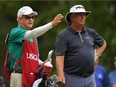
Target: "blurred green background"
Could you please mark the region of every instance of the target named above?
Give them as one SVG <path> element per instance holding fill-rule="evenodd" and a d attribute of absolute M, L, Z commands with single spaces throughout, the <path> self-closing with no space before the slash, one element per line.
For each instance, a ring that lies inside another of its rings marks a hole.
<path fill-rule="evenodd" d="M 16 20 L 17 16 L 17 12 L 20 7 L 25 6 L 27 5 L 32 7 L 33 9 L 34 10 L 38 12 L 38 16 L 35 18 L 35 22 L 33 28 L 43 25 L 53 20 L 54 17 L 59 13 L 63 14 L 65 16 L 65 15 L 73 5 L 80 4 L 84 6 L 86 10 L 88 10 L 92 12 L 87 18 L 85 26 L 92 28 L 94 28 L 107 42 L 107 47 L 106 49 L 100 58 L 100 64 L 104 66 L 106 69 L 108 73 L 112 70 L 114 69 L 113 64 L 113 59 L 116 54 L 116 1 L 106 0 L 108 1 L 88 1 L 76 0 L 72 1 L 68 0 L 69 1 L 59 0 L 53 0 L 55 1 L 49 0 L 37 1 L 31 0 L 25 1 L 21 0 L 23 1 L 0 1 L 0 75 L 3 75 L 3 66 L 5 55 L 5 44 L 4 42 L 6 34 L 14 27 L 17 27 L 17 22 Z M 44 61 L 47 57 L 48 53 L 50 50 L 55 48 L 55 41 L 57 36 L 59 32 L 65 28 L 66 28 L 67 24 L 65 21 L 65 18 L 64 18 L 60 24 L 47 32 L 47 33 L 39 37 L 38 38 L 40 54 L 40 58 Z M 55 62 L 55 52 L 52 57 L 54 66 L 52 74 L 56 73 Z"/>

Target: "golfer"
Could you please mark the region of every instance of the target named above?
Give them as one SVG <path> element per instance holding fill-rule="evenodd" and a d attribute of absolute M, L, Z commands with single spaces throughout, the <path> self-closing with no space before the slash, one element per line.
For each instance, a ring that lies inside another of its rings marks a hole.
<path fill-rule="evenodd" d="M 65 82 L 65 87 L 96 87 L 94 75 L 93 76 L 94 68 L 94 55 L 95 57 L 94 48 L 95 44 L 98 48 L 96 50 L 96 55 L 99 56 L 100 56 L 105 49 L 106 47 L 106 42 L 95 30 L 84 26 L 86 19 L 86 17 L 92 12 L 90 11 L 86 11 L 84 7 L 85 6 L 79 5 L 74 5 L 66 15 L 65 17 L 66 19 L 67 24 L 68 22 L 68 27 L 67 27 L 62 31 L 59 34 L 56 41 L 56 65 L 58 76 L 58 80 L 63 82 L 64 84 Z"/>

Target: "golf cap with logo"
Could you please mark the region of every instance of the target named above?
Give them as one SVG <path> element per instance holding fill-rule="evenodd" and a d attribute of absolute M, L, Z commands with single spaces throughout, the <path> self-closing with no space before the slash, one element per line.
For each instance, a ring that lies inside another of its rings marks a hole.
<path fill-rule="evenodd" d="M 22 15 L 27 15 L 31 14 L 38 15 L 38 13 L 37 12 L 32 10 L 32 8 L 28 6 L 25 6 L 23 7 L 18 10 L 17 16 L 18 18 L 24 16 Z"/>
<path fill-rule="evenodd" d="M 81 5 L 74 5 L 74 6 L 70 8 L 70 12 L 67 13 L 65 17 L 66 22 L 70 24 L 71 23 L 70 19 L 70 15 L 73 13 L 86 13 L 86 16 L 92 12 L 90 11 L 86 11 L 84 7 Z"/>

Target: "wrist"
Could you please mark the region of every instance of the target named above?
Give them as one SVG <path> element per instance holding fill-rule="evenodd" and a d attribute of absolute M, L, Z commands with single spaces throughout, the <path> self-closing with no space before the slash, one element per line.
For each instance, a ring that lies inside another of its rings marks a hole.
<path fill-rule="evenodd" d="M 52 26 L 52 22 L 51 23 L 50 21 L 49 26 Z"/>
<path fill-rule="evenodd" d="M 99 56 L 96 50 L 95 51 L 95 55 L 94 53 L 95 57 L 94 55 L 95 60 L 94 58 L 95 62 L 99 57 Z"/>
<path fill-rule="evenodd" d="M 49 26 L 53 27 L 54 26 L 53 21 L 49 23 Z"/>

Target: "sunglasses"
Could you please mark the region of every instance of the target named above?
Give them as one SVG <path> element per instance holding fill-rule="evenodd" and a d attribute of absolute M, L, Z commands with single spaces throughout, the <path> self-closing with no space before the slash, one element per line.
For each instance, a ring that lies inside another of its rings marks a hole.
<path fill-rule="evenodd" d="M 34 16 L 23 15 L 24 18 L 27 19 L 34 19 L 36 17 Z"/>

